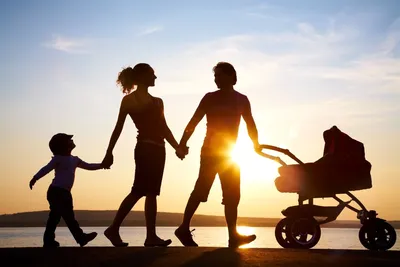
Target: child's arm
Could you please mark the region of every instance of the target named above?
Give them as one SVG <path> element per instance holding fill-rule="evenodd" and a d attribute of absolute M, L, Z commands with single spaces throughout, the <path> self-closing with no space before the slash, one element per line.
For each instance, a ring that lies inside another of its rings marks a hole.
<path fill-rule="evenodd" d="M 32 188 L 37 181 L 41 178 L 46 175 L 55 168 L 56 164 L 56 160 L 55 157 L 53 157 L 50 162 L 39 170 L 33 177 L 30 182 L 30 186 L 31 190 Z"/>
<path fill-rule="evenodd" d="M 88 163 L 82 160 L 83 159 L 78 159 L 79 161 L 77 166 L 80 168 L 87 170 L 97 170 L 102 169 L 104 168 L 102 164 L 100 163 Z"/>

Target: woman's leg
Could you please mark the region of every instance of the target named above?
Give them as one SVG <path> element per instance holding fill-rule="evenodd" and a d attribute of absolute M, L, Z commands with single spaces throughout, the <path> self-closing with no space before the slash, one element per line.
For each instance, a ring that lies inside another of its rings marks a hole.
<path fill-rule="evenodd" d="M 170 239 L 164 240 L 157 236 L 156 231 L 156 226 L 157 204 L 157 196 L 156 194 L 146 195 L 145 207 L 145 211 L 146 225 L 147 233 L 146 240 L 144 245 L 153 247 L 154 246 L 160 246 L 165 247 L 171 244 L 172 242 Z"/>
<path fill-rule="evenodd" d="M 127 246 L 129 244 L 124 242 L 123 242 L 119 234 L 119 230 L 121 225 L 123 221 L 132 209 L 134 206 L 142 196 L 131 192 L 125 198 L 120 205 L 120 206 L 114 219 L 112 224 L 106 229 L 104 233 L 106 237 L 110 240 L 113 245 L 117 247 L 123 246 Z"/>
<path fill-rule="evenodd" d="M 113 222 L 110 227 L 111 228 L 118 232 L 121 225 L 123 221 L 132 209 L 137 202 L 139 201 L 142 196 L 131 192 L 125 198 L 120 205 L 120 206 L 114 219 Z"/>
<path fill-rule="evenodd" d="M 156 195 L 148 195 L 147 197 L 146 195 L 145 206 L 145 215 L 146 221 L 147 237 L 146 239 L 152 240 L 158 238 L 156 234 L 156 225 L 157 205 L 157 200 Z"/>
<path fill-rule="evenodd" d="M 147 160 L 149 160 L 143 156 L 146 155 L 146 149 L 140 141 L 136 146 L 134 151 L 135 165 L 135 176 L 134 183 L 130 192 L 121 203 L 113 222 L 110 226 L 104 233 L 114 246 L 127 246 L 128 243 L 123 242 L 119 234 L 119 230 L 122 223 L 125 218 L 129 213 L 141 197 L 145 195 L 144 190 L 146 183 L 146 169 L 142 166 L 148 164 Z"/>

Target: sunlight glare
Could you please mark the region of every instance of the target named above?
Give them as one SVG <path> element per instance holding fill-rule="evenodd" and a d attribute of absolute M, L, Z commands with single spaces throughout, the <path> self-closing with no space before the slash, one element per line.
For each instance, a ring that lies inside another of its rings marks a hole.
<path fill-rule="evenodd" d="M 237 232 L 242 235 L 250 235 L 255 234 L 255 228 L 247 226 L 238 226 L 237 228 Z M 249 243 L 251 244 L 246 244 L 239 247 L 240 249 L 244 249 L 253 247 L 254 245 L 254 243 Z"/>
<path fill-rule="evenodd" d="M 268 180 L 270 181 L 275 179 L 278 175 L 278 170 L 279 164 L 271 160 L 264 158 L 256 153 L 253 148 L 253 144 L 248 140 L 239 139 L 236 145 L 234 145 L 231 152 L 231 156 L 232 160 L 238 164 L 241 169 L 242 177 L 247 180 Z"/>
<path fill-rule="evenodd" d="M 255 229 L 253 227 L 245 226 L 238 226 L 237 229 L 238 233 L 242 235 L 251 235 L 255 233 Z"/>

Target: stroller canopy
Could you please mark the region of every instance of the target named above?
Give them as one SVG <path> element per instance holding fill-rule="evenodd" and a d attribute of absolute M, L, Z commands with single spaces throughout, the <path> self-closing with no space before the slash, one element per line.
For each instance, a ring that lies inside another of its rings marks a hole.
<path fill-rule="evenodd" d="M 365 152 L 363 143 L 357 141 L 338 129 L 338 127 L 335 126 L 323 132 L 323 136 L 325 143 L 323 157 L 312 163 L 298 164 L 283 166 L 279 168 L 280 177 L 275 180 L 275 185 L 280 192 L 293 192 L 300 193 L 311 196 L 328 196 L 343 193 L 350 191 L 367 189 L 372 187 L 372 181 L 370 173 L 371 169 L 371 165 L 365 158 Z"/>

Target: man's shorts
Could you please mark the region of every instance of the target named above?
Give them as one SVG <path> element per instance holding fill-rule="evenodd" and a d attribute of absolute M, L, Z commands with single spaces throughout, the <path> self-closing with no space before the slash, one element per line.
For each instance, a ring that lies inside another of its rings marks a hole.
<path fill-rule="evenodd" d="M 240 198 L 240 170 L 239 165 L 234 162 L 230 157 L 226 156 L 206 156 L 202 155 L 201 157 L 199 175 L 194 188 L 192 192 L 192 196 L 202 202 L 206 202 L 208 198 L 209 193 L 214 181 L 217 173 L 221 183 L 223 198 L 222 204 L 225 205 L 229 204 L 238 206 Z"/>

